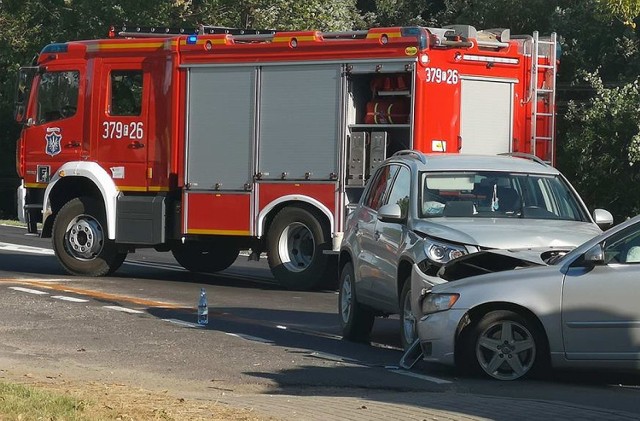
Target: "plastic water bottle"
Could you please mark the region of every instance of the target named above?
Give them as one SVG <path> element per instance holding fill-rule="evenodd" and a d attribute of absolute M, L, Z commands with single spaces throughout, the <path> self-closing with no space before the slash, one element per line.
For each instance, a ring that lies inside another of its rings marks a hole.
<path fill-rule="evenodd" d="M 198 305 L 198 325 L 208 325 L 208 305 L 207 296 L 205 288 L 201 288 L 199 300 Z"/>

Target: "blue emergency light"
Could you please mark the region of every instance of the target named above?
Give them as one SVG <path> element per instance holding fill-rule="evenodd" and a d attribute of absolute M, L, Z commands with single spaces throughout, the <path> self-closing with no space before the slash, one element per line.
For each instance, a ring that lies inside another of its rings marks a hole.
<path fill-rule="evenodd" d="M 197 42 L 197 36 L 195 35 L 189 35 L 187 38 L 186 43 L 189 44 L 196 44 Z"/>

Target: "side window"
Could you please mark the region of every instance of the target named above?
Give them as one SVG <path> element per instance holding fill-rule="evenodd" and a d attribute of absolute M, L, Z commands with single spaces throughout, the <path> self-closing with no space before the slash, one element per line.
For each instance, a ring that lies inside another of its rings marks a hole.
<path fill-rule="evenodd" d="M 368 207 L 374 210 L 378 209 L 382 206 L 385 193 L 389 190 L 395 173 L 398 169 L 397 165 L 394 166 L 388 165 L 379 169 L 374 179 L 370 189 L 368 191 L 363 203 Z"/>
<path fill-rule="evenodd" d="M 38 88 L 36 118 L 37 124 L 42 124 L 70 117 L 75 115 L 78 106 L 79 86 L 79 71 L 54 71 L 43 73 L 39 78 Z"/>
<path fill-rule="evenodd" d="M 605 261 L 608 263 L 622 263 L 635 264 L 640 263 L 640 231 L 637 230 L 637 227 L 633 227 L 631 231 L 626 230 L 610 238 L 604 248 L 605 252 Z"/>
<path fill-rule="evenodd" d="M 411 176 L 409 168 L 404 167 L 400 167 L 387 200 L 386 201 L 387 204 L 398 204 L 401 209 L 403 218 L 407 216 L 410 196 Z"/>
<path fill-rule="evenodd" d="M 140 116 L 142 109 L 143 73 L 141 70 L 113 70 L 110 77 L 111 101 L 109 111 L 110 116 Z"/>

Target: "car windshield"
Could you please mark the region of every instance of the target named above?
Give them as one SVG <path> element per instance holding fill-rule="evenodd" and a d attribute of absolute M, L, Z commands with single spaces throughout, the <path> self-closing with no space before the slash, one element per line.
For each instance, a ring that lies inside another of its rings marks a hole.
<path fill-rule="evenodd" d="M 466 171 L 464 172 L 423 172 L 420 178 L 422 196 L 420 200 L 421 208 L 421 217 L 427 218 L 442 217 L 475 217 L 508 218 L 549 219 L 587 221 L 586 210 L 565 181 L 557 175 L 549 175 L 480 171 Z"/>

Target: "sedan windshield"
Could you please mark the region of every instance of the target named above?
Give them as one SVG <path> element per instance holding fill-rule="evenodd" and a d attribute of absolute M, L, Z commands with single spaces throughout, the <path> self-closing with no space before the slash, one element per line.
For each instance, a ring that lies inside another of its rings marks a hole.
<path fill-rule="evenodd" d="M 550 219 L 581 221 L 588 220 L 586 211 L 568 185 L 561 177 L 553 175 L 526 174 L 498 172 L 466 172 L 422 172 L 421 177 L 421 216 L 426 218 L 441 217 L 472 217 Z"/>

